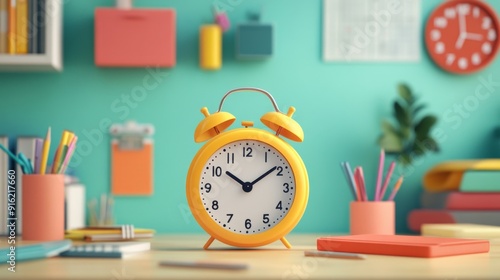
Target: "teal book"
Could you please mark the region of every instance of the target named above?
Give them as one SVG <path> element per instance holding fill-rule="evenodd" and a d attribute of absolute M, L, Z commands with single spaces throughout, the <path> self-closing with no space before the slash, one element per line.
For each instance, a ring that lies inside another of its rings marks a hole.
<path fill-rule="evenodd" d="M 460 185 L 460 191 L 465 192 L 500 192 L 500 170 L 471 170 L 465 172 L 463 176 L 462 181 Z"/>

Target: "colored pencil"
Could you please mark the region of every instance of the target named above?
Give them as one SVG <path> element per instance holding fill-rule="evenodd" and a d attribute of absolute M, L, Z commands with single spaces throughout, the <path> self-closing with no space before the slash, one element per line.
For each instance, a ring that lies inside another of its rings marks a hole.
<path fill-rule="evenodd" d="M 349 162 L 345 162 L 345 167 L 347 172 L 353 188 L 356 194 L 356 197 L 359 202 L 361 199 L 361 197 L 358 191 L 357 192 L 357 187 L 355 182 L 353 173 L 350 165 Z"/>
<path fill-rule="evenodd" d="M 366 256 L 361 254 L 351 253 L 340 252 L 324 251 L 305 251 L 304 254 L 305 256 L 318 257 L 336 258 L 347 259 L 359 259 L 361 260 L 366 259 Z"/>
<path fill-rule="evenodd" d="M 354 175 L 355 177 L 357 187 L 358 185 L 358 190 L 360 194 L 361 201 L 368 201 L 364 180 L 363 172 L 361 167 L 357 167 L 356 166 Z"/>
<path fill-rule="evenodd" d="M 60 140 L 58 148 L 55 153 L 52 165 L 52 169 L 51 173 L 56 174 L 59 168 L 59 163 L 60 163 L 64 147 L 68 140 L 70 131 L 64 130 Z"/>
<path fill-rule="evenodd" d="M 341 162 L 341 168 L 344 174 L 345 178 L 347 182 L 350 187 L 350 189 L 353 195 L 354 199 L 358 199 L 358 197 L 355 185 L 354 185 L 349 176 L 349 174 L 346 167 L 346 162 Z"/>
<path fill-rule="evenodd" d="M 44 141 L 42 155 L 40 165 L 39 174 L 43 174 L 42 175 L 46 173 L 47 162 L 49 154 L 50 149 L 51 137 L 51 128 L 49 127 Z"/>
<path fill-rule="evenodd" d="M 401 176 L 396 183 L 388 199 L 388 201 L 390 201 L 394 200 L 395 197 L 402 184 L 403 180 L 403 177 Z"/>
<path fill-rule="evenodd" d="M 376 201 L 380 200 L 379 196 L 381 188 L 382 179 L 384 166 L 385 157 L 385 153 L 383 149 L 382 148 L 380 152 L 379 163 L 378 172 L 377 176 L 376 187 L 374 198 L 375 202 Z"/>
<path fill-rule="evenodd" d="M 389 169 L 385 177 L 384 183 L 382 189 L 381 189 L 378 197 L 381 202 L 384 198 L 385 193 L 389 184 L 391 177 L 395 167 L 395 162 L 392 162 L 390 165 Z"/>
<path fill-rule="evenodd" d="M 76 143 L 78 139 L 78 138 L 75 134 L 73 138 L 74 139 L 72 139 L 62 164 L 61 165 L 61 166 L 58 173 L 62 174 L 66 171 L 67 167 L 76 148 Z"/>
<path fill-rule="evenodd" d="M 356 198 L 357 200 L 361 200 L 361 197 L 356 186 L 356 181 L 354 179 L 354 175 L 352 173 L 352 169 L 350 164 L 346 160 L 345 165 L 345 167 L 349 176 L 349 180 L 351 180 L 353 188 L 356 193 Z"/>

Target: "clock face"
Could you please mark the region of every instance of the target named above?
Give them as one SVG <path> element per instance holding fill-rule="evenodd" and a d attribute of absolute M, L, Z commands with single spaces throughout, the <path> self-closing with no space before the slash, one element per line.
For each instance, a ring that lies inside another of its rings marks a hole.
<path fill-rule="evenodd" d="M 499 24 L 494 10 L 482 1 L 467 0 L 461 0 L 457 1 L 447 1 L 436 9 L 430 16 L 426 27 L 425 36 L 426 45 L 429 53 L 432 58 L 439 66 L 448 71 L 461 74 L 469 73 L 477 71 L 483 68 L 493 60 L 498 50 L 499 44 Z"/>
<path fill-rule="evenodd" d="M 256 140 L 241 140 L 224 145 L 209 157 L 203 168 L 199 182 L 199 193 L 205 210 L 208 214 L 221 228 L 234 233 L 247 235 L 262 233 L 276 226 L 286 215 L 291 207 L 295 197 L 296 190 L 294 176 L 290 165 L 283 155 L 271 146 Z"/>

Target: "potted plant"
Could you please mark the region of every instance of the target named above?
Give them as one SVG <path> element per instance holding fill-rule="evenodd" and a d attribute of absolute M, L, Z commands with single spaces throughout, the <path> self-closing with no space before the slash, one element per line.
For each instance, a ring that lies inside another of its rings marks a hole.
<path fill-rule="evenodd" d="M 397 88 L 399 97 L 393 102 L 393 120 L 386 119 L 381 122 L 382 134 L 378 140 L 378 144 L 388 153 L 396 156 L 398 162 L 405 166 L 410 165 L 415 157 L 423 156 L 427 152 L 439 152 L 439 147 L 437 142 L 430 134 L 432 129 L 437 121 L 437 117 L 433 115 L 422 115 L 422 111 L 427 105 L 417 102 L 417 98 L 412 92 L 409 86 L 405 84 L 399 84 Z"/>

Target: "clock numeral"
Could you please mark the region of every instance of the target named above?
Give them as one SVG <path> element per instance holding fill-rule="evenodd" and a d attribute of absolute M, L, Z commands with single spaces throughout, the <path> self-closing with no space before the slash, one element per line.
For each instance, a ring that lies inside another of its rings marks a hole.
<path fill-rule="evenodd" d="M 263 223 L 267 223 L 265 224 L 269 223 L 270 219 L 269 221 L 269 214 L 263 214 Z"/>
<path fill-rule="evenodd" d="M 245 222 L 245 227 L 246 229 L 250 229 L 252 225 L 251 224 L 251 220 L 250 219 L 246 219 Z"/>
<path fill-rule="evenodd" d="M 206 183 L 204 187 L 206 192 L 206 193 L 210 193 L 212 187 L 210 183 Z"/>
<path fill-rule="evenodd" d="M 215 167 L 217 166 L 212 166 L 212 177 L 216 177 L 214 176 L 220 177 L 222 173 L 222 168 L 219 166 Z"/>
<path fill-rule="evenodd" d="M 218 210 L 219 208 L 218 201 L 216 200 L 215 199 L 212 203 L 212 209 L 214 210 Z"/>
<path fill-rule="evenodd" d="M 243 147 L 243 157 L 253 157 L 252 154 L 252 148 L 250 147 Z"/>
<path fill-rule="evenodd" d="M 265 153 L 265 161 L 267 164 L 268 158 L 267 160 L 268 156 L 267 157 L 268 153 L 266 151 Z"/>
<path fill-rule="evenodd" d="M 277 172 L 276 176 L 283 176 L 282 171 L 283 173 L 283 167 L 279 166 L 277 166 L 277 168 L 278 172 Z"/>
<path fill-rule="evenodd" d="M 276 209 L 281 210 L 282 210 L 282 201 L 279 201 L 279 202 L 276 207 Z"/>
<path fill-rule="evenodd" d="M 284 183 L 283 185 L 284 189 L 283 191 L 284 193 L 288 193 L 289 191 L 289 184 L 288 183 Z"/>
<path fill-rule="evenodd" d="M 233 216 L 233 214 L 227 214 L 225 215 L 229 217 L 229 219 L 227 221 L 228 224 L 231 220 Z"/>
<path fill-rule="evenodd" d="M 227 157 L 227 163 L 229 164 L 231 164 L 229 163 L 234 164 L 234 153 L 229 154 L 228 152 Z"/>

